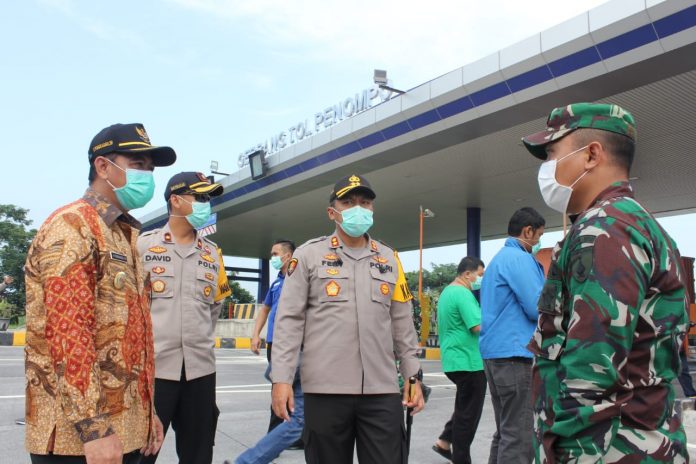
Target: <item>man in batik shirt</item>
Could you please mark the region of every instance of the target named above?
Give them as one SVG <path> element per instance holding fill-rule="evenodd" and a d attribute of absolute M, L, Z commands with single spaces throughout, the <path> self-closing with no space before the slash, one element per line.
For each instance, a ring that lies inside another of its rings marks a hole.
<path fill-rule="evenodd" d="M 152 175 L 153 167 L 171 165 L 177 157 L 170 147 L 153 147 L 142 124 L 117 124 L 102 130 L 93 140 L 89 148 L 90 186 L 82 198 L 55 211 L 42 225 L 29 251 L 26 266 L 27 311 L 26 370 L 26 447 L 33 463 L 138 463 L 142 454 L 153 454 L 162 444 L 162 428 L 153 408 L 154 354 L 150 308 L 150 288 L 135 248 L 140 225 L 127 211 L 145 205 L 152 197 L 154 186 Z"/>

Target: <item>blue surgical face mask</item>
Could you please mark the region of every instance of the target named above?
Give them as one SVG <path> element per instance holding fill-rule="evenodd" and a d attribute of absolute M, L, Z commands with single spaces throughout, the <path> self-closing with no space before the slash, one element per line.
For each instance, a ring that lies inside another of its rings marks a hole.
<path fill-rule="evenodd" d="M 185 216 L 187 220 L 192 226 L 194 229 L 198 229 L 202 227 L 206 224 L 210 217 L 211 213 L 211 207 L 209 202 L 190 202 L 181 197 L 178 197 L 183 201 L 192 205 L 192 213 Z M 173 215 L 172 216 L 178 217 L 180 216 Z"/>
<path fill-rule="evenodd" d="M 370 210 L 357 205 L 339 212 L 335 209 L 333 210 L 342 215 L 342 222 L 338 224 L 346 234 L 355 238 L 363 236 L 370 228 L 373 224 L 373 212 Z"/>
<path fill-rule="evenodd" d="M 531 245 L 530 243 L 525 240 L 518 237 L 517 239 L 522 242 L 523 242 L 531 247 L 531 249 L 530 253 L 534 256 L 538 253 L 541 248 L 541 242 L 540 238 L 539 240 L 535 245 Z"/>
<path fill-rule="evenodd" d="M 477 276 L 476 280 L 473 282 L 471 282 L 471 290 L 473 291 L 480 290 L 481 288 L 482 280 L 482 276 Z"/>
<path fill-rule="evenodd" d="M 140 208 L 144 206 L 152 199 L 155 188 L 153 173 L 150 171 L 131 169 L 124 169 L 113 162 L 107 159 L 112 165 L 125 172 L 126 176 L 126 183 L 121 187 L 116 187 L 107 180 L 107 183 L 112 187 L 117 199 L 122 207 L 127 210 L 131 210 Z"/>
<path fill-rule="evenodd" d="M 283 264 L 282 258 L 279 256 L 272 256 L 270 260 L 270 263 L 272 267 L 276 270 L 280 270 L 282 268 Z"/>
<path fill-rule="evenodd" d="M 536 256 L 542 247 L 541 245 L 541 241 L 539 240 L 532 248 L 531 252 L 533 256 Z"/>

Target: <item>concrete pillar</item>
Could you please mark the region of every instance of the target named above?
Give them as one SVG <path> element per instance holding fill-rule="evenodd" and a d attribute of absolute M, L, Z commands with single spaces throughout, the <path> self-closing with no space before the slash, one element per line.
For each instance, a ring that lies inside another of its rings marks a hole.
<path fill-rule="evenodd" d="M 261 304 L 264 300 L 269 288 L 270 271 L 270 267 L 269 260 L 265 259 L 259 259 L 260 280 L 258 286 L 257 299 L 257 303 Z"/>
<path fill-rule="evenodd" d="M 481 212 L 480 208 L 470 207 L 467 210 L 467 256 L 471 256 L 480 258 L 481 254 Z"/>

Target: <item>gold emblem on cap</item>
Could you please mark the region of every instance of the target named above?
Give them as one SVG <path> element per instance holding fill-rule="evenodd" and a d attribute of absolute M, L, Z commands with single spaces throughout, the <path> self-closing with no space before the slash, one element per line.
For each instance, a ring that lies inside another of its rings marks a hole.
<path fill-rule="evenodd" d="M 352 187 L 359 186 L 360 186 L 361 179 L 357 176 L 356 175 L 352 175 L 349 179 L 350 182 Z"/>
<path fill-rule="evenodd" d="M 141 128 L 136 126 L 135 129 L 138 135 L 142 140 L 148 144 L 150 144 L 150 140 L 148 135 L 144 128 L 145 127 Z"/>
<path fill-rule="evenodd" d="M 118 290 L 120 290 L 124 288 L 126 282 L 127 276 L 125 272 L 121 271 L 120 271 L 118 272 L 117 272 L 114 278 L 114 287 Z"/>

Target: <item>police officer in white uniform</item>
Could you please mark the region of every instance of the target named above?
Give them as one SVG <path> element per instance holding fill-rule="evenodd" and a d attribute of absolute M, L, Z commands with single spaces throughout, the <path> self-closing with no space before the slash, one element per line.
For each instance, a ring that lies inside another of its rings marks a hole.
<path fill-rule="evenodd" d="M 219 411 L 215 403 L 215 380 L 214 329 L 224 299 L 231 294 L 220 249 L 196 230 L 206 224 L 210 214 L 210 198 L 222 194 L 223 188 L 220 184 L 212 183 L 203 174 L 195 172 L 182 172 L 172 177 L 164 191 L 170 218 L 164 227 L 144 233 L 138 240 L 138 250 L 142 258 L 145 271 L 149 273 L 152 287 L 152 315 L 155 350 L 155 408 L 163 424 L 165 435 L 171 422 L 176 435 L 176 449 L 181 463 L 205 464 L 212 462 L 212 450 Z M 157 455 L 144 459 L 144 463 L 154 463 Z"/>
<path fill-rule="evenodd" d="M 407 461 L 404 430 L 403 406 L 419 411 L 424 407 L 420 383 L 416 382 L 415 393 L 409 400 L 407 391 L 400 398 L 395 361 L 400 360 L 400 372 L 405 379 L 416 376 L 420 367 L 417 357 L 417 338 L 412 318 L 411 296 L 398 256 L 393 249 L 372 239 L 367 233 L 372 223 L 375 192 L 362 176 L 352 175 L 338 181 L 331 194 L 327 217 L 338 225 L 332 235 L 311 240 L 296 250 L 288 267 L 277 313 L 273 347 L 273 406 L 275 414 L 288 421 L 293 409 L 292 384 L 301 346 L 303 351 L 301 373 L 304 401 L 305 427 L 303 437 L 306 461 L 310 464 L 352 464 L 354 446 L 361 464 L 401 464 Z"/>

